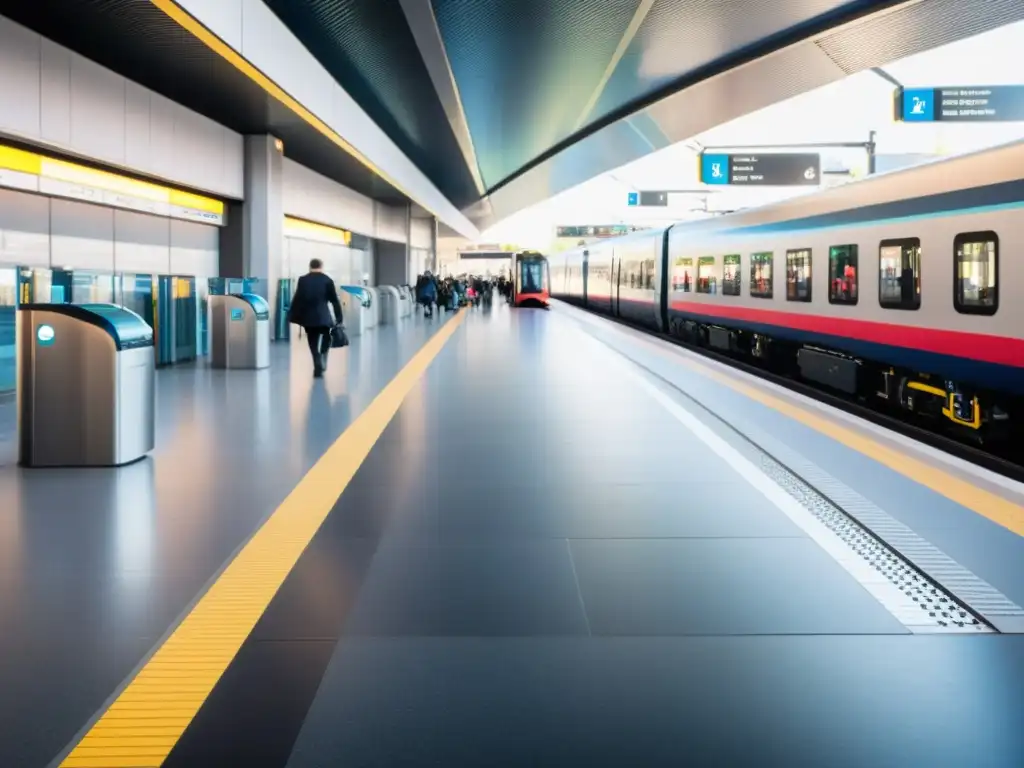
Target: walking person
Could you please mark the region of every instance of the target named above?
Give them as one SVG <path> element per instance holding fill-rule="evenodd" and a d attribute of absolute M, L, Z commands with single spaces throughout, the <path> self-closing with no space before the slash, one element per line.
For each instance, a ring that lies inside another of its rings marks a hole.
<path fill-rule="evenodd" d="M 320 378 L 326 369 L 328 353 L 331 347 L 331 332 L 334 326 L 341 324 L 343 319 L 342 310 L 336 286 L 331 278 L 323 272 L 322 260 L 312 259 L 309 265 L 309 272 L 298 279 L 289 311 L 289 322 L 300 326 L 305 330 L 314 368 L 314 377 Z"/>

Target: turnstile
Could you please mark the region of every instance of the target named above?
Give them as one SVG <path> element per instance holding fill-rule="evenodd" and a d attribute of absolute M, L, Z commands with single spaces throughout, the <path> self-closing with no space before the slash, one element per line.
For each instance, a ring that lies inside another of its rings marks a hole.
<path fill-rule="evenodd" d="M 257 294 L 244 293 L 238 294 L 210 296 L 211 348 L 211 366 L 218 368 L 247 369 L 261 369 L 269 366 L 270 324 L 270 306 L 265 300 Z"/>
<path fill-rule="evenodd" d="M 367 326 L 366 322 L 370 312 L 369 295 L 365 288 L 358 286 L 346 286 L 340 286 L 339 295 L 342 303 L 344 325 L 347 333 L 350 337 L 361 335 L 363 331 Z"/>
<path fill-rule="evenodd" d="M 17 345 L 19 462 L 26 467 L 118 466 L 143 458 L 155 445 L 155 362 L 153 329 L 137 314 L 112 304 L 24 304 L 17 313 Z"/>
<path fill-rule="evenodd" d="M 397 325 L 401 316 L 401 301 L 398 289 L 392 286 L 380 286 L 377 289 L 380 300 L 380 323 L 383 325 Z"/>
<path fill-rule="evenodd" d="M 373 328 L 380 324 L 380 294 L 377 288 L 367 286 L 363 288 L 367 297 L 364 305 L 366 308 L 363 319 L 363 324 L 364 330 Z"/>

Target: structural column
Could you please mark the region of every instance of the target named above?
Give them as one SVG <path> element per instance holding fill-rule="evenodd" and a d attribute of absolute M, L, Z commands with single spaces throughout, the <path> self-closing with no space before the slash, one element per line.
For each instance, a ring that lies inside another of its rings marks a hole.
<path fill-rule="evenodd" d="M 221 232 L 220 255 L 220 275 L 227 278 L 260 278 L 258 292 L 271 304 L 272 322 L 275 322 L 278 280 L 282 275 L 284 246 L 283 169 L 283 144 L 274 137 L 267 135 L 244 136 L 244 167 L 243 202 L 229 206 L 227 226 Z"/>
<path fill-rule="evenodd" d="M 428 266 L 433 274 L 438 274 L 438 225 L 436 217 L 432 217 L 431 222 L 431 246 Z"/>

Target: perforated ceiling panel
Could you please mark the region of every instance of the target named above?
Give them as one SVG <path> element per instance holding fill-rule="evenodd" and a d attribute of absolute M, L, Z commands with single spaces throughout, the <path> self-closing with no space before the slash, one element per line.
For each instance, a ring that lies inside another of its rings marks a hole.
<path fill-rule="evenodd" d="M 979 34 L 1024 19 L 1024 0 L 991 0 L 969 3 L 965 0 L 929 0 L 899 8 L 853 27 L 822 36 L 816 43 L 839 66 L 849 75 L 880 63 L 894 61 L 931 49 L 949 42 Z M 1024 72 L 1024 63 L 1019 71 Z"/>
<path fill-rule="evenodd" d="M 640 0 L 433 0 L 435 15 L 459 91 L 485 184 L 491 188 L 571 133 L 600 81 L 638 5 Z"/>
<path fill-rule="evenodd" d="M 263 0 L 412 162 L 457 206 L 463 206 L 478 198 L 473 181 L 434 89 L 398 0 Z"/>
<path fill-rule="evenodd" d="M 712 0 L 657 0 L 624 54 L 588 121 L 596 120 L 674 81 L 737 56 L 754 45 L 767 45 L 778 35 L 799 33 L 801 29 L 864 7 L 883 5 L 874 0 Z"/>

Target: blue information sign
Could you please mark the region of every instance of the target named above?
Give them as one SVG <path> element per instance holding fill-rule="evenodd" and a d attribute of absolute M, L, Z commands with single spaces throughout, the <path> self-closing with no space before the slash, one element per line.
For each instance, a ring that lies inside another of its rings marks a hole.
<path fill-rule="evenodd" d="M 998 86 L 968 86 L 929 88 L 909 88 L 896 90 L 896 118 L 906 122 L 995 122 L 1024 121 L 1024 85 L 1002 85 Z"/>
<path fill-rule="evenodd" d="M 639 192 L 629 192 L 627 196 L 627 206 L 638 206 L 639 202 Z"/>
<path fill-rule="evenodd" d="M 727 154 L 702 154 L 700 167 L 702 183 L 716 185 L 729 183 L 730 175 L 730 156 Z"/>
<path fill-rule="evenodd" d="M 240 321 L 244 319 L 244 310 L 239 308 L 232 308 L 230 317 L 231 321 Z"/>
<path fill-rule="evenodd" d="M 817 186 L 820 182 L 820 155 L 808 153 L 767 153 L 763 154 L 702 154 L 700 160 L 701 183 L 711 185 L 762 186 Z"/>

